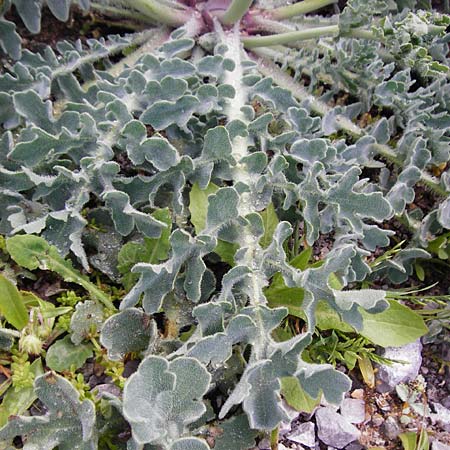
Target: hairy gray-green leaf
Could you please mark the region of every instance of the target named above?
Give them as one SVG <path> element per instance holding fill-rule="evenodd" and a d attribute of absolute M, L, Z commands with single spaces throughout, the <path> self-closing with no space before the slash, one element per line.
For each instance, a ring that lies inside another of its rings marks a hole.
<path fill-rule="evenodd" d="M 206 369 L 193 358 L 179 358 L 169 363 L 164 358 L 156 356 L 149 356 L 142 361 L 137 372 L 130 377 L 126 383 L 124 390 L 124 404 L 123 409 L 125 417 L 131 425 L 134 440 L 140 444 L 151 443 L 149 444 L 174 443 L 177 438 L 182 436 L 187 426 L 199 418 L 207 410 L 201 399 L 209 389 L 210 376 Z M 149 403 L 152 407 L 148 408 Z"/>
<path fill-rule="evenodd" d="M 96 333 L 103 323 L 104 317 L 102 307 L 95 302 L 89 300 L 76 305 L 74 313 L 72 315 L 70 323 L 71 337 L 73 344 L 78 345 L 92 334 Z"/>
<path fill-rule="evenodd" d="M 148 347 L 150 340 L 157 334 L 156 325 L 152 318 L 137 308 L 129 308 L 108 318 L 103 325 L 100 336 L 100 341 L 104 347 L 108 350 L 109 359 L 116 360 L 122 359 L 127 353 L 143 351 Z"/>
<path fill-rule="evenodd" d="M 70 382 L 58 375 L 49 372 L 35 379 L 35 391 L 38 397 L 49 410 L 44 416 L 16 416 L 10 419 L 7 425 L 0 430 L 0 440 L 11 440 L 17 436 L 23 436 L 26 440 L 25 448 L 48 450 L 53 450 L 56 446 L 62 450 L 74 449 L 79 450 L 95 450 L 97 446 L 97 440 L 95 424 L 95 411 L 94 404 L 89 400 L 79 401 L 79 395 Z"/>

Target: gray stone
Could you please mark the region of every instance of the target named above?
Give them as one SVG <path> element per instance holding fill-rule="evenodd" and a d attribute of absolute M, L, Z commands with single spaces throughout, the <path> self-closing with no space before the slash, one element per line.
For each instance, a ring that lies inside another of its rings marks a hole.
<path fill-rule="evenodd" d="M 394 360 L 398 360 L 406 363 L 394 363 L 390 365 L 380 365 L 377 376 L 378 381 L 377 386 L 377 390 L 382 393 L 392 391 L 397 384 L 409 381 L 416 378 L 420 369 L 422 361 L 421 350 L 422 352 L 422 345 L 419 338 L 419 340 L 401 347 L 389 347 L 385 349 L 382 356 Z"/>
<path fill-rule="evenodd" d="M 263 439 L 259 442 L 258 447 L 259 449 L 264 450 L 270 450 L 271 448 L 270 442 L 269 439 Z"/>
<path fill-rule="evenodd" d="M 435 413 L 431 413 L 429 416 L 433 424 L 437 424 L 445 430 L 445 431 L 450 432 L 450 410 L 446 408 L 439 403 L 432 403 Z"/>
<path fill-rule="evenodd" d="M 279 445 L 278 443 L 278 450 L 289 450 L 287 447 L 280 443 Z"/>
<path fill-rule="evenodd" d="M 450 445 L 447 445 L 437 441 L 434 441 L 432 444 L 431 449 L 434 450 L 450 450 Z"/>
<path fill-rule="evenodd" d="M 443 398 L 441 402 L 442 405 L 447 408 L 450 408 L 450 396 L 446 396 L 448 397 Z"/>
<path fill-rule="evenodd" d="M 287 436 L 287 439 L 296 443 L 304 445 L 311 448 L 314 448 L 316 441 L 315 427 L 314 423 L 310 422 L 306 422 L 301 424 L 292 431 L 294 432 Z"/>
<path fill-rule="evenodd" d="M 361 444 L 357 443 L 352 443 L 345 447 L 345 450 L 364 450 L 364 448 Z"/>
<path fill-rule="evenodd" d="M 121 391 L 119 387 L 113 384 L 100 384 L 95 387 L 96 390 L 97 388 L 97 393 L 96 398 L 101 398 L 104 394 L 105 393 L 113 395 L 117 397 L 120 397 L 121 393 Z"/>
<path fill-rule="evenodd" d="M 281 422 L 279 426 L 279 436 L 284 438 L 287 434 L 291 432 L 292 428 L 290 423 L 285 422 Z"/>
<path fill-rule="evenodd" d="M 365 404 L 364 400 L 348 398 L 345 398 L 341 405 L 340 411 L 342 416 L 351 423 L 355 424 L 359 424 L 365 421 Z"/>
<path fill-rule="evenodd" d="M 372 424 L 374 427 L 378 427 L 382 425 L 384 421 L 384 418 L 379 414 L 374 414 L 371 419 Z"/>
<path fill-rule="evenodd" d="M 389 416 L 384 423 L 382 427 L 384 435 L 391 441 L 393 441 L 397 438 L 401 431 L 401 430 L 397 422 L 394 417 L 390 416 Z"/>
<path fill-rule="evenodd" d="M 315 414 L 318 431 L 318 436 L 324 444 L 340 449 L 344 448 L 347 445 L 359 439 L 361 433 L 356 427 L 349 422 L 340 414 L 339 414 L 330 408 L 319 408 Z"/>

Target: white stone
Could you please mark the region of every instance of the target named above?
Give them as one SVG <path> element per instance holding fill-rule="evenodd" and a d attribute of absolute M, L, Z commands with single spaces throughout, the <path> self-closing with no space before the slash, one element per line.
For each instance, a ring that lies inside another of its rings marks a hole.
<path fill-rule="evenodd" d="M 445 431 L 450 432 L 450 410 L 445 407 L 439 403 L 434 403 L 432 403 L 435 413 L 430 413 L 430 418 L 433 424 L 438 423 Z"/>
<path fill-rule="evenodd" d="M 432 450 L 450 450 L 450 445 L 447 445 L 437 441 L 434 441 L 431 446 Z"/>
<path fill-rule="evenodd" d="M 319 408 L 315 414 L 318 431 L 318 437 L 323 443 L 334 448 L 341 449 L 350 443 L 358 440 L 361 434 L 357 428 L 349 422 L 340 414 L 329 408 Z"/>
<path fill-rule="evenodd" d="M 359 424 L 365 421 L 365 404 L 364 400 L 348 398 L 345 398 L 342 403 L 340 409 L 341 415 L 351 423 L 355 424 Z"/>
<path fill-rule="evenodd" d="M 308 447 L 313 448 L 315 445 L 316 440 L 315 427 L 314 423 L 310 422 L 306 422 L 301 424 L 293 430 L 293 432 L 287 436 L 287 439 L 294 442 L 304 445 Z"/>
<path fill-rule="evenodd" d="M 269 439 L 263 439 L 259 442 L 258 447 L 259 449 L 264 450 L 270 450 L 271 448 L 270 442 Z"/>
<path fill-rule="evenodd" d="M 279 445 L 278 443 L 278 450 L 291 450 L 287 448 L 287 447 L 280 443 Z"/>
<path fill-rule="evenodd" d="M 422 350 L 422 345 L 419 338 L 419 340 L 401 347 L 389 347 L 385 349 L 383 356 L 389 359 L 402 361 L 406 363 L 393 363 L 389 365 L 380 365 L 377 376 L 377 390 L 382 393 L 392 391 L 397 384 L 409 381 L 415 379 L 419 372 L 422 362 L 422 358 L 421 354 Z"/>

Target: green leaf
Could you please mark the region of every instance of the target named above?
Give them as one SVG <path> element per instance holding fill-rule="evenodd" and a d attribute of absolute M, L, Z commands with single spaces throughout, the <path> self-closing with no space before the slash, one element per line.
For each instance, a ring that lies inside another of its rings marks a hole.
<path fill-rule="evenodd" d="M 288 288 L 285 283 L 281 274 L 275 274 L 269 287 L 265 289 L 265 295 L 268 301 L 268 304 L 273 308 L 283 306 L 288 308 L 290 315 L 297 317 L 304 318 L 305 316 L 302 308 L 302 304 L 304 296 L 304 292 L 303 288 L 296 287 L 294 288 Z M 289 262 L 290 265 L 300 270 L 304 270 L 308 267 L 310 258 L 312 253 L 312 249 L 306 249 Z"/>
<path fill-rule="evenodd" d="M 67 336 L 57 341 L 48 349 L 46 357 L 46 363 L 48 367 L 58 372 L 62 372 L 66 370 L 78 369 L 83 366 L 83 365 L 88 358 L 92 356 L 93 352 L 91 344 L 84 344 L 74 345 L 71 340 L 70 336 Z"/>
<path fill-rule="evenodd" d="M 170 450 L 209 450 L 210 448 L 207 443 L 203 440 L 195 437 L 190 437 L 186 438 L 181 438 L 176 441 L 171 445 Z"/>
<path fill-rule="evenodd" d="M 260 240 L 260 244 L 263 248 L 267 248 L 270 244 L 276 228 L 279 222 L 275 209 L 272 203 L 270 203 L 265 210 L 260 213 L 263 220 L 264 230 L 264 234 Z"/>
<path fill-rule="evenodd" d="M 213 183 L 209 183 L 207 187 L 202 191 L 197 183 L 194 183 L 190 192 L 190 197 L 189 210 L 191 214 L 191 222 L 194 226 L 197 235 L 201 234 L 206 225 L 206 221 L 208 210 L 208 196 L 214 194 L 220 188 Z M 214 252 L 220 256 L 222 260 L 232 266 L 234 266 L 234 255 L 239 247 L 237 244 L 230 243 L 219 239 Z"/>
<path fill-rule="evenodd" d="M 144 243 L 130 242 L 124 245 L 119 252 L 118 257 L 118 269 L 122 275 L 122 281 L 126 289 L 130 289 L 135 283 L 139 277 L 139 275 L 130 271 L 135 264 L 142 263 L 156 264 L 168 258 L 170 248 L 171 218 L 169 208 L 164 209 L 157 210 L 151 215 L 156 219 L 168 225 L 163 229 L 159 238 L 152 238 L 144 237 Z"/>
<path fill-rule="evenodd" d="M 423 282 L 425 279 L 425 271 L 422 266 L 422 265 L 417 262 L 414 265 L 415 272 L 418 279 Z"/>
<path fill-rule="evenodd" d="M 4 426 L 8 421 L 8 417 L 23 414 L 33 403 L 37 398 L 33 385 L 16 390 L 13 386 L 8 390 L 3 398 L 0 408 L 0 428 Z M 40 358 L 37 358 L 30 366 L 30 372 L 33 374 L 35 378 L 43 374 L 42 362 Z"/>
<path fill-rule="evenodd" d="M 361 354 L 363 355 L 359 355 L 358 364 L 361 374 L 365 383 L 371 388 L 375 388 L 375 374 L 372 363 L 370 359 L 366 354 Z"/>
<path fill-rule="evenodd" d="M 312 254 L 313 254 L 313 248 L 311 247 L 307 247 L 309 248 L 306 248 L 299 254 L 289 262 L 290 265 L 300 270 L 305 270 L 310 266 L 310 262 Z"/>
<path fill-rule="evenodd" d="M 308 395 L 302 388 L 299 381 L 296 377 L 285 377 L 281 379 L 281 393 L 288 404 L 293 408 L 300 412 L 312 413 L 316 406 L 318 406 L 320 403 L 321 394 L 315 399 Z"/>
<path fill-rule="evenodd" d="M 62 276 L 65 281 L 76 283 L 82 286 L 97 300 L 101 302 L 109 309 L 116 310 L 108 295 L 103 292 L 86 277 L 80 274 L 72 265 L 70 261 L 66 260 L 60 256 L 56 247 L 52 246 L 44 239 L 40 237 L 32 235 L 16 235 L 6 240 L 6 246 L 9 253 L 16 263 L 25 268 L 31 270 L 39 268 L 42 270 L 51 270 Z"/>
<path fill-rule="evenodd" d="M 402 443 L 404 450 L 416 450 L 417 436 L 416 432 L 408 432 L 404 433 L 400 433 L 399 437 Z"/>
<path fill-rule="evenodd" d="M 224 225 L 231 222 L 237 218 L 239 214 L 238 210 L 238 206 L 240 199 L 238 191 L 233 187 L 222 187 L 215 193 L 208 197 L 208 206 L 206 220 L 206 229 L 203 233 L 214 233 L 223 228 Z"/>
<path fill-rule="evenodd" d="M 234 244 L 229 242 L 224 241 L 219 239 L 217 245 L 214 250 L 214 254 L 215 253 L 220 256 L 221 260 L 231 266 L 235 266 L 234 256 L 239 247 L 238 244 Z"/>
<path fill-rule="evenodd" d="M 304 319 L 305 319 L 305 315 L 302 306 L 304 295 L 304 289 L 299 287 L 289 288 L 285 285 L 282 275 L 278 272 L 273 278 L 272 282 L 269 287 L 265 290 L 265 295 L 268 301 L 269 306 L 273 308 L 282 306 L 288 308 L 290 315 Z M 312 254 L 312 248 L 307 248 L 289 262 L 290 265 L 298 269 L 305 270 L 309 265 L 309 261 Z"/>
<path fill-rule="evenodd" d="M 21 330 L 28 324 L 28 313 L 21 294 L 13 283 L 1 275 L 0 276 L 0 311 L 7 321 L 17 329 Z"/>
<path fill-rule="evenodd" d="M 19 35 L 16 31 L 15 23 L 8 21 L 4 20 L 0 20 L 0 46 L 3 51 L 9 54 L 12 58 L 16 59 L 20 59 L 21 53 L 21 39 Z"/>
<path fill-rule="evenodd" d="M 342 321 L 339 315 L 335 310 L 331 308 L 327 302 L 323 301 L 319 301 L 315 312 L 316 316 L 317 323 L 316 325 L 318 329 L 323 330 L 338 330 L 344 332 L 354 332 L 355 330 L 349 325 Z"/>
<path fill-rule="evenodd" d="M 428 332 L 428 328 L 420 315 L 403 305 L 394 300 L 389 300 L 389 308 L 382 312 L 377 314 L 372 314 L 368 313 L 361 308 L 359 308 L 363 318 L 363 327 L 360 334 L 372 341 L 375 344 L 384 347 L 399 347 L 407 344 L 413 342 Z"/>
<path fill-rule="evenodd" d="M 289 314 L 296 317 L 302 318 L 306 317 L 302 308 L 302 304 L 304 296 L 304 290 L 301 288 L 287 288 L 280 274 L 275 274 L 273 283 L 265 290 L 265 294 L 268 304 L 271 308 L 282 307 L 288 308 Z"/>
<path fill-rule="evenodd" d="M 20 337 L 20 333 L 18 331 L 10 329 L 11 328 L 0 328 L 0 349 L 3 350 L 10 350 L 12 347 L 14 343 L 14 339 L 18 337 Z M 1 388 L 0 387 L 0 396 L 2 392 Z"/>
<path fill-rule="evenodd" d="M 207 187 L 203 190 L 201 190 L 197 182 L 192 187 L 190 193 L 189 198 L 190 196 L 189 210 L 191 214 L 191 222 L 194 226 L 196 233 L 200 234 L 203 229 L 205 228 L 208 208 L 208 196 L 215 193 L 219 188 L 218 186 L 213 183 L 209 183 Z"/>
<path fill-rule="evenodd" d="M 154 103 L 141 115 L 140 120 L 145 124 L 149 124 L 157 130 L 163 130 L 172 124 L 176 124 L 181 128 L 185 127 L 191 116 L 199 105 L 200 103 L 198 99 L 190 95 L 186 95 L 175 102 L 165 101 L 159 101 Z"/>

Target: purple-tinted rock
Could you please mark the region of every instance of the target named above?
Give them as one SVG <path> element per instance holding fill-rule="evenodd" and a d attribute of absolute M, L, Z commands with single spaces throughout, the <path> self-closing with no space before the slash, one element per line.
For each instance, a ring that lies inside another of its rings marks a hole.
<path fill-rule="evenodd" d="M 117 386 L 113 384 L 100 384 L 96 386 L 96 388 L 98 392 L 97 396 L 98 398 L 102 397 L 103 394 L 106 393 L 119 397 L 121 396 L 121 389 Z"/>
<path fill-rule="evenodd" d="M 293 432 L 287 436 L 287 439 L 296 443 L 301 444 L 310 448 L 314 448 L 316 441 L 315 427 L 314 423 L 310 422 L 306 422 L 301 424 L 293 430 Z"/>
<path fill-rule="evenodd" d="M 365 404 L 364 400 L 348 398 L 345 398 L 341 405 L 340 411 L 342 416 L 351 423 L 355 424 L 359 424 L 365 421 Z"/>
<path fill-rule="evenodd" d="M 432 444 L 431 449 L 434 450 L 450 450 L 450 445 L 447 445 L 437 441 L 434 441 Z"/>
<path fill-rule="evenodd" d="M 390 347 L 386 348 L 382 356 L 389 359 L 401 361 L 405 363 L 393 363 L 389 365 L 380 365 L 377 376 L 377 390 L 382 393 L 389 392 L 393 390 L 397 384 L 412 380 L 416 378 L 419 372 L 422 362 L 422 358 L 421 354 L 422 350 L 422 345 L 419 339 L 414 342 L 401 347 Z"/>
<path fill-rule="evenodd" d="M 342 416 L 329 407 L 318 409 L 315 415 L 318 429 L 318 437 L 326 445 L 341 449 L 352 442 L 358 440 L 361 434 L 359 430 Z"/>

